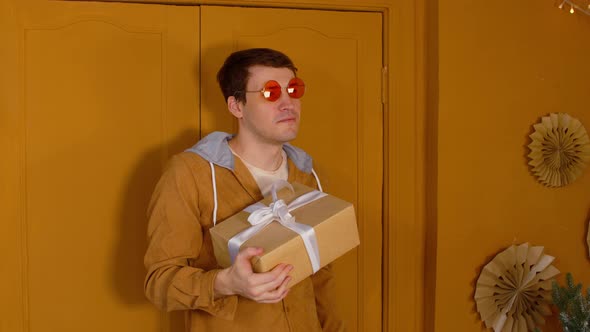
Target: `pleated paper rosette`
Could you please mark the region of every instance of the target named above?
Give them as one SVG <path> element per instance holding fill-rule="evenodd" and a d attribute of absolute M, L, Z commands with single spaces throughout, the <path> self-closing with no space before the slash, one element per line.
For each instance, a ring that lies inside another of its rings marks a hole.
<path fill-rule="evenodd" d="M 551 314 L 549 303 L 551 296 L 552 280 L 559 272 L 552 264 L 554 257 L 544 254 L 544 247 L 540 246 L 530 247 L 528 243 L 517 245 L 513 245 L 500 253 L 489 263 L 483 268 L 477 281 L 474 297 L 478 311 L 487 328 L 491 328 L 496 332 L 518 332 L 533 331 L 536 326 L 544 325 L 545 321 L 543 317 Z"/>
<path fill-rule="evenodd" d="M 584 127 L 580 121 L 565 113 L 551 113 L 548 117 L 543 117 L 540 123 L 534 125 L 534 133 L 529 136 L 533 141 L 528 145 L 530 152 L 528 156 L 530 160 L 528 164 L 532 166 L 532 173 L 537 177 L 539 182 L 550 187 L 560 187 L 568 184 L 572 182 L 581 175 L 590 159 L 590 140 Z"/>

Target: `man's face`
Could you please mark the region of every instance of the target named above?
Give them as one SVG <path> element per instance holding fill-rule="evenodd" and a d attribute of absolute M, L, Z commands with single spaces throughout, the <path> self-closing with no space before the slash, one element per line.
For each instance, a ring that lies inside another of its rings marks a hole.
<path fill-rule="evenodd" d="M 261 91 L 268 80 L 274 80 L 281 85 L 281 95 L 278 100 L 273 102 L 266 100 L 260 92 L 250 92 L 246 93 L 246 103 L 239 103 L 239 107 L 242 109 L 239 128 L 241 136 L 243 134 L 264 143 L 277 144 L 283 144 L 295 139 L 298 131 L 300 118 L 301 104 L 300 100 L 289 97 L 285 88 L 290 80 L 296 75 L 288 68 L 277 68 L 261 66 L 254 66 L 249 69 L 250 75 L 245 91 Z"/>

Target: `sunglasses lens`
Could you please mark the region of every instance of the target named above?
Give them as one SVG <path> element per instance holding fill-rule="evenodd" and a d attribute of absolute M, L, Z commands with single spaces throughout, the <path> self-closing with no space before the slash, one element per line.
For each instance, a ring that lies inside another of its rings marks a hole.
<path fill-rule="evenodd" d="M 303 80 L 298 77 L 294 77 L 289 81 L 289 85 L 287 87 L 287 92 L 291 98 L 301 98 L 305 92 L 305 83 L 303 83 Z"/>
<path fill-rule="evenodd" d="M 277 82 L 273 80 L 269 80 L 264 86 L 263 95 L 266 100 L 270 101 L 274 101 L 278 100 L 281 94 L 281 87 L 278 82 Z"/>
<path fill-rule="evenodd" d="M 304 95 L 305 91 L 305 85 L 302 79 L 296 77 L 290 80 L 288 85 L 287 90 L 288 93 L 291 98 L 300 98 Z"/>

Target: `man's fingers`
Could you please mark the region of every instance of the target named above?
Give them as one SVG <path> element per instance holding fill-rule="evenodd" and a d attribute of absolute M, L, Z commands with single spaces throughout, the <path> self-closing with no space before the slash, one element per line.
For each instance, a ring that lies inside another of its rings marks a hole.
<path fill-rule="evenodd" d="M 258 301 L 260 303 L 275 303 L 280 301 L 286 297 L 290 289 L 291 288 L 287 288 L 290 281 L 291 281 L 291 277 L 287 277 L 283 282 L 280 287 L 272 291 L 266 292 L 263 296 L 262 295 Z"/>
<path fill-rule="evenodd" d="M 258 247 L 248 247 L 240 251 L 236 257 L 236 261 L 245 261 L 249 262 L 253 257 L 260 255 L 263 253 L 263 249 Z"/>
<path fill-rule="evenodd" d="M 283 264 L 279 264 L 272 270 L 268 272 L 260 273 L 256 273 L 251 276 L 250 282 L 252 286 L 259 286 L 263 288 L 259 289 L 265 292 L 277 288 L 282 283 L 284 279 L 292 270 L 294 266 Z"/>
<path fill-rule="evenodd" d="M 263 254 L 263 249 L 254 247 L 248 247 L 238 253 L 235 260 L 234 265 L 237 271 L 236 271 L 239 275 L 246 276 L 251 275 L 253 272 L 251 263 L 251 259 L 256 256 Z"/>
<path fill-rule="evenodd" d="M 293 267 L 289 265 L 281 264 L 271 271 L 269 272 L 258 274 L 254 274 L 250 277 L 251 287 L 250 286 L 247 296 L 258 302 L 272 300 L 270 301 L 275 301 L 279 299 L 282 292 L 286 289 L 286 285 L 291 278 L 287 275 Z M 266 282 L 261 282 L 261 280 L 268 281 Z"/>
<path fill-rule="evenodd" d="M 235 292 L 260 303 L 275 303 L 283 299 L 288 292 L 287 284 L 292 278 L 287 275 L 293 270 L 293 265 L 279 264 L 270 271 L 262 273 L 253 273 L 251 263 L 251 259 L 256 256 L 263 254 L 262 248 L 252 247 L 248 247 L 239 252 L 234 263 L 232 270 L 237 282 L 236 285 L 242 285 L 237 287 Z"/>

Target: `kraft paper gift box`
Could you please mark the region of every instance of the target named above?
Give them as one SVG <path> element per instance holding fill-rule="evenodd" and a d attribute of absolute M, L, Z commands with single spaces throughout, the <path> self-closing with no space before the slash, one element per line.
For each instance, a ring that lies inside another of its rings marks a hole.
<path fill-rule="evenodd" d="M 359 245 L 359 240 L 353 204 L 327 194 L 325 196 L 304 205 L 290 212 L 296 222 L 313 227 L 319 253 L 319 260 L 315 268 L 322 268 L 355 247 Z M 265 250 L 262 255 L 252 259 L 253 268 L 255 272 L 265 272 L 271 270 L 280 263 L 292 264 L 294 268 L 290 274 L 292 278 L 289 284 L 290 287 L 314 273 L 312 266 L 312 262 L 302 236 L 278 222 L 278 218 L 272 218 L 276 219 L 243 243 L 239 248 L 252 247 L 261 247 Z M 253 226 L 247 221 L 251 213 L 243 210 L 210 229 L 215 254 L 218 264 L 223 267 L 229 267 L 232 263 L 228 242 L 239 233 Z M 289 204 L 302 195 L 322 194 L 309 187 L 293 182 L 294 193 L 285 188 L 277 193 L 278 198 Z M 259 202 L 267 206 L 274 201 L 270 195 Z"/>

